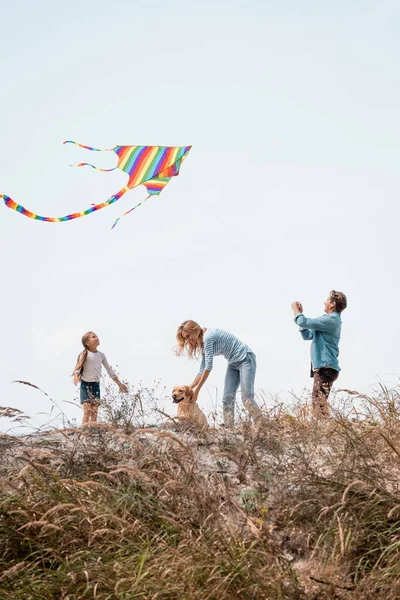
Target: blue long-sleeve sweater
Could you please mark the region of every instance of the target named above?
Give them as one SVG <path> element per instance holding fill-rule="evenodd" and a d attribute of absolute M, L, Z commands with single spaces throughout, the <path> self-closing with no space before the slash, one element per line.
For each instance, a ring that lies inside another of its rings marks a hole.
<path fill-rule="evenodd" d="M 337 371 L 340 371 L 338 359 L 339 353 L 339 344 L 341 333 L 341 318 L 338 312 L 329 313 L 317 318 L 307 318 L 301 313 L 295 316 L 294 321 L 299 327 L 300 332 L 304 340 L 312 340 L 311 355 L 312 366 L 315 370 L 324 367 L 329 367 Z"/>

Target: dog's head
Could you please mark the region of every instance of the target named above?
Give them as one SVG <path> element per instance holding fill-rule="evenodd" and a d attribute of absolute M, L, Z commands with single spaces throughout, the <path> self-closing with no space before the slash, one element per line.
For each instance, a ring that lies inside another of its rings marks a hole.
<path fill-rule="evenodd" d="M 193 395 L 193 390 L 188 386 L 184 385 L 182 386 L 175 386 L 172 391 L 173 404 L 174 403 L 179 403 L 185 400 L 190 401 Z"/>

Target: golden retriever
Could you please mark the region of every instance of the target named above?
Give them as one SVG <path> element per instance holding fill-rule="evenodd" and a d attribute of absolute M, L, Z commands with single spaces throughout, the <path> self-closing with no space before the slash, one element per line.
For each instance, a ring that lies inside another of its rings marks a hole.
<path fill-rule="evenodd" d="M 178 419 L 183 420 L 190 421 L 196 424 L 203 429 L 207 429 L 208 425 L 207 419 L 205 415 L 199 407 L 197 402 L 191 402 L 193 395 L 193 390 L 188 386 L 184 385 L 182 386 L 175 386 L 172 391 L 173 404 L 174 403 L 178 404 Z"/>

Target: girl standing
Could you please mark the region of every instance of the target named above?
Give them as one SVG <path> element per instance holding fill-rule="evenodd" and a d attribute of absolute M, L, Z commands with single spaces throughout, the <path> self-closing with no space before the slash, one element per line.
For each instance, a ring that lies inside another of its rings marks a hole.
<path fill-rule="evenodd" d="M 225 427 L 234 427 L 235 397 L 240 385 L 243 405 L 254 419 L 259 419 L 262 413 L 254 399 L 254 383 L 256 371 L 256 357 L 249 347 L 233 335 L 223 330 L 202 328 L 195 321 L 189 320 L 182 323 L 178 329 L 177 334 L 178 347 L 176 355 L 181 355 L 186 350 L 190 357 L 197 357 L 201 354 L 202 360 L 199 372 L 190 386 L 193 390 L 193 402 L 197 401 L 198 393 L 208 378 L 213 366 L 213 356 L 222 355 L 228 360 L 228 365 L 225 380 L 223 399 L 223 417 Z"/>
<path fill-rule="evenodd" d="M 88 332 L 82 338 L 82 343 L 84 350 L 79 354 L 73 375 L 75 386 L 80 380 L 80 401 L 83 406 L 83 416 L 82 425 L 97 422 L 98 407 L 100 400 L 100 381 L 102 366 L 103 365 L 109 375 L 117 384 L 121 392 L 128 392 L 127 386 L 119 381 L 118 377 L 108 364 L 105 354 L 97 350 L 100 343 L 98 336 L 93 332 Z"/>

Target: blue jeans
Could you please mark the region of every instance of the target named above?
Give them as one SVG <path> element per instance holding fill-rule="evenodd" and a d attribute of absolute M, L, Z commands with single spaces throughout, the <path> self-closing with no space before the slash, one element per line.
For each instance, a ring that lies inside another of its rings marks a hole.
<path fill-rule="evenodd" d="M 256 357 L 252 352 L 248 352 L 244 360 L 236 363 L 228 363 L 225 381 L 223 399 L 223 411 L 224 425 L 227 427 L 234 427 L 235 398 L 240 384 L 241 390 L 242 403 L 251 416 L 255 419 L 261 416 L 261 412 L 257 404 L 254 399 L 254 383 L 256 371 Z"/>

